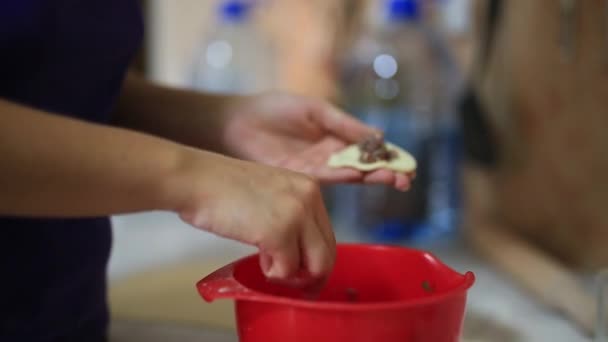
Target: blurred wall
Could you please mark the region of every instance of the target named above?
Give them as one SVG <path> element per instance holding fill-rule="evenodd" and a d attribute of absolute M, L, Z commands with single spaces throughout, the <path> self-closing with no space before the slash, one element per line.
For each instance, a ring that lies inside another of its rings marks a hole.
<path fill-rule="evenodd" d="M 146 8 L 146 37 L 145 46 L 147 63 L 146 68 L 149 77 L 162 83 L 178 86 L 185 86 L 186 67 L 193 57 L 196 46 L 200 43 L 209 27 L 213 18 L 212 8 L 215 1 L 185 0 L 176 1 L 164 0 L 148 0 Z"/>
<path fill-rule="evenodd" d="M 604 179 L 608 173 L 608 133 L 608 53 L 606 3 L 602 1 L 578 1 L 579 8 L 572 27 L 574 36 L 571 60 L 564 58 L 560 44 L 561 20 L 559 2 L 551 0 L 513 0 L 505 2 L 505 8 L 487 73 L 476 78 L 476 85 L 487 111 L 487 116 L 499 140 L 500 164 L 489 172 L 489 200 L 492 214 L 532 240 L 571 264 L 591 268 L 608 265 L 608 182 Z"/>
<path fill-rule="evenodd" d="M 275 45 L 278 63 L 276 67 L 279 75 L 278 84 L 280 89 L 289 90 L 297 93 L 325 97 L 330 96 L 334 92 L 332 78 L 331 61 L 342 10 L 345 0 L 324 1 L 320 0 L 303 1 L 295 0 L 265 1 L 256 12 L 255 19 L 258 27 Z M 189 67 L 197 47 L 202 43 L 206 34 L 214 26 L 217 1 L 183 0 L 178 1 L 162 0 L 148 0 L 146 12 L 147 26 L 146 54 L 148 75 L 156 81 L 176 86 L 185 86 Z"/>

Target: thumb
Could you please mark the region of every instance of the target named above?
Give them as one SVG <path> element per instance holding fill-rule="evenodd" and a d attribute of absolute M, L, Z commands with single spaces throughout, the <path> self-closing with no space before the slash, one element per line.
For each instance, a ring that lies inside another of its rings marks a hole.
<path fill-rule="evenodd" d="M 367 125 L 341 110 L 330 104 L 326 103 L 322 103 L 319 107 L 312 111 L 313 116 L 323 128 L 323 129 L 340 139 L 348 143 L 355 143 L 368 136 L 375 134 L 381 134 L 381 131 L 373 127 Z"/>

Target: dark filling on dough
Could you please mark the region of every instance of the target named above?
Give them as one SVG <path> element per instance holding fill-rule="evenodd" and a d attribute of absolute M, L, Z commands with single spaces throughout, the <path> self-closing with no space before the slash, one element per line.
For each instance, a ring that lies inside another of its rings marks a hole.
<path fill-rule="evenodd" d="M 388 149 L 385 144 L 383 135 L 373 135 L 366 138 L 358 144 L 361 153 L 360 156 L 360 162 L 365 163 L 373 163 L 379 161 L 389 161 L 397 157 L 397 153 L 394 151 Z"/>

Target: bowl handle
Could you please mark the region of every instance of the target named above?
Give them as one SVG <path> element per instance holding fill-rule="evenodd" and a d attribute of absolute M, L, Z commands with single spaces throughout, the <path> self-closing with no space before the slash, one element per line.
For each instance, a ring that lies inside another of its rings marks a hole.
<path fill-rule="evenodd" d="M 204 300 L 211 303 L 213 300 L 225 298 L 240 299 L 247 298 L 251 293 L 251 291 L 238 282 L 234 277 L 234 270 L 237 263 L 231 263 L 215 271 L 197 282 L 196 286 L 199 293 Z"/>

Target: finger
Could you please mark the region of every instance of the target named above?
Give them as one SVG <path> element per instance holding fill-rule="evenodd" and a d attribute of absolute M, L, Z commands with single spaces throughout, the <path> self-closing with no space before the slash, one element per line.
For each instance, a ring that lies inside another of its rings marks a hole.
<path fill-rule="evenodd" d="M 410 182 L 410 179 L 408 175 L 403 173 L 396 173 L 395 175 L 395 179 L 394 186 L 396 189 L 402 191 L 408 191 L 411 185 Z"/>
<path fill-rule="evenodd" d="M 311 205 L 311 209 L 314 209 L 312 215 L 308 215 L 308 219 L 304 221 L 298 240 L 298 245 L 296 249 L 300 252 L 300 264 L 297 271 L 293 273 L 288 277 L 279 278 L 275 277 L 269 279 L 273 282 L 285 286 L 302 289 L 306 291 L 306 295 L 314 297 L 316 293 L 320 291 L 324 284 L 326 279 L 332 268 L 335 258 L 335 240 L 328 216 L 323 204 L 320 191 L 315 200 Z"/>
<path fill-rule="evenodd" d="M 313 118 L 322 125 L 325 130 L 348 143 L 355 143 L 370 135 L 379 133 L 379 130 L 364 124 L 364 123 L 347 114 L 341 110 L 327 103 L 324 103 L 320 105 L 316 105 L 311 111 Z"/>
<path fill-rule="evenodd" d="M 333 256 L 335 257 L 336 240 L 329 215 L 321 192 L 319 191 L 316 198 L 316 221 L 319 228 L 321 228 L 321 232 L 324 237 L 328 247 Z"/>
<path fill-rule="evenodd" d="M 300 243 L 303 256 L 305 269 L 312 278 L 317 280 L 326 277 L 330 272 L 332 268 L 335 256 L 335 244 L 329 220 L 322 212 L 326 209 L 320 210 L 321 206 L 318 206 L 314 218 L 304 230 L 302 233 Z"/>
<path fill-rule="evenodd" d="M 364 182 L 368 184 L 384 184 L 393 186 L 395 183 L 395 172 L 385 169 L 379 169 L 364 175 Z"/>
<path fill-rule="evenodd" d="M 263 273 L 263 274 L 268 275 L 272 265 L 272 259 L 271 255 L 263 251 L 260 251 L 260 255 L 259 259 L 260 267 Z"/>
<path fill-rule="evenodd" d="M 359 183 L 363 181 L 363 173 L 357 170 L 348 168 L 341 168 L 337 169 L 324 166 L 315 171 L 315 173 L 317 178 L 321 183 L 329 185 L 330 184 L 353 183 Z"/>
<path fill-rule="evenodd" d="M 288 279 L 296 274 L 300 268 L 301 261 L 298 241 L 298 237 L 294 234 L 286 234 L 286 236 L 282 238 L 278 236 L 276 245 L 273 245 L 267 248 L 262 249 L 260 254 L 264 255 L 260 260 L 262 270 L 266 270 L 265 274 L 267 278 L 272 279 L 283 280 Z"/>

